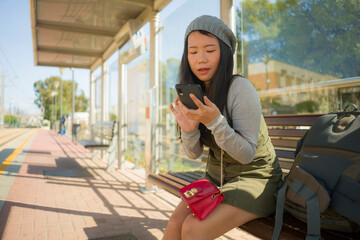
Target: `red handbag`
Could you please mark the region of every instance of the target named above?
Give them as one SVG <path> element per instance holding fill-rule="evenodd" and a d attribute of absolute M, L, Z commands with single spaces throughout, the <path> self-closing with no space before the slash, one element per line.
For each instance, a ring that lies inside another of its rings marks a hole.
<path fill-rule="evenodd" d="M 179 192 L 182 198 L 185 203 L 193 213 L 195 217 L 201 221 L 207 217 L 210 212 L 214 210 L 217 206 L 219 204 L 224 200 L 224 196 L 217 186 L 216 186 L 206 179 L 200 179 L 180 189 Z"/>
<path fill-rule="evenodd" d="M 225 198 L 222 192 L 223 176 L 222 164 L 223 160 L 223 151 L 221 151 L 221 185 L 220 189 L 215 185 L 206 179 L 201 179 L 194 182 L 178 190 L 181 197 L 184 202 L 193 213 L 194 216 L 200 221 L 206 218 Z"/>

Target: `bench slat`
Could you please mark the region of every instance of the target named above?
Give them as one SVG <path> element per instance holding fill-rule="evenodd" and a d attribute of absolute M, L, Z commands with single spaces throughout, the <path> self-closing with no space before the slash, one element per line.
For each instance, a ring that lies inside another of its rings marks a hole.
<path fill-rule="evenodd" d="M 275 152 L 278 157 L 290 159 L 294 159 L 294 152 L 290 150 L 287 150 L 275 149 Z"/>
<path fill-rule="evenodd" d="M 183 185 L 178 184 L 173 181 L 170 181 L 169 179 L 159 175 L 153 174 L 149 174 L 148 176 L 148 180 L 152 183 L 169 192 L 177 196 L 179 196 L 178 191 L 182 186 Z"/>
<path fill-rule="evenodd" d="M 298 114 L 300 115 L 294 114 L 296 115 L 270 115 L 264 116 L 264 118 L 268 126 L 310 126 L 316 121 L 318 117 L 324 115 L 322 114 Z"/>
<path fill-rule="evenodd" d="M 296 148 L 297 142 L 299 140 L 291 139 L 271 139 L 272 143 L 275 147 L 281 147 L 292 148 Z"/>
<path fill-rule="evenodd" d="M 286 169 L 290 169 L 293 163 L 294 162 L 283 161 L 279 160 L 279 164 L 280 166 L 283 170 Z"/>
<path fill-rule="evenodd" d="M 203 171 L 199 171 L 201 170 L 197 171 L 189 171 L 183 172 L 186 176 L 195 177 L 195 179 L 197 179 L 201 177 L 203 173 Z"/>
<path fill-rule="evenodd" d="M 183 186 L 185 186 L 189 184 L 189 181 L 185 180 L 184 179 L 179 177 L 180 176 L 173 175 L 170 173 L 166 174 L 158 174 L 161 176 L 165 178 L 167 178 L 175 183 L 177 183 Z"/>
<path fill-rule="evenodd" d="M 191 174 L 194 172 L 179 172 L 173 173 L 174 172 L 170 173 L 169 174 L 179 178 L 183 179 L 188 182 L 192 182 L 197 180 L 200 179 L 201 175 L 200 177 L 196 177 L 198 176 Z"/>
<path fill-rule="evenodd" d="M 269 135 L 269 136 L 284 137 L 296 137 L 300 138 L 304 136 L 307 131 L 306 129 L 268 129 Z"/>

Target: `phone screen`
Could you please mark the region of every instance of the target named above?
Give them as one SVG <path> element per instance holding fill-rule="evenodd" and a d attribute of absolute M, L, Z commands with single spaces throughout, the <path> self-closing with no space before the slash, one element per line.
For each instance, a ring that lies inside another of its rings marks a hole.
<path fill-rule="evenodd" d="M 175 86 L 179 98 L 180 100 L 187 108 L 192 109 L 196 109 L 198 108 L 189 95 L 192 93 L 193 94 L 203 103 L 203 95 L 201 87 L 199 84 L 178 84 Z"/>

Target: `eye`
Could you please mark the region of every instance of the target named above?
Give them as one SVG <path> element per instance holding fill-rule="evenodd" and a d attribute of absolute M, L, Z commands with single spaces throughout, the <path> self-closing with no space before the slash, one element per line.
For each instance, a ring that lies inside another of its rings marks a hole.
<path fill-rule="evenodd" d="M 206 52 L 211 53 L 217 51 L 215 50 L 209 50 Z"/>
<path fill-rule="evenodd" d="M 189 52 L 189 54 L 196 54 L 198 52 L 195 51 L 191 51 L 193 52 Z"/>

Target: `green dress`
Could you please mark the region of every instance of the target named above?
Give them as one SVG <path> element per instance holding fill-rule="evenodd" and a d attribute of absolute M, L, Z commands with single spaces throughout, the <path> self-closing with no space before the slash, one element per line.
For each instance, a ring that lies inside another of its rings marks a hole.
<path fill-rule="evenodd" d="M 282 172 L 271 141 L 264 118 L 261 115 L 260 128 L 257 144 L 257 149 L 253 161 L 247 164 L 241 164 L 225 152 L 223 156 L 223 192 L 225 196 L 224 203 L 232 205 L 247 211 L 264 217 L 273 214 L 275 210 L 276 201 L 275 194 Z M 221 149 L 217 148 L 210 148 L 206 171 L 203 177 L 220 186 L 220 177 Z"/>

